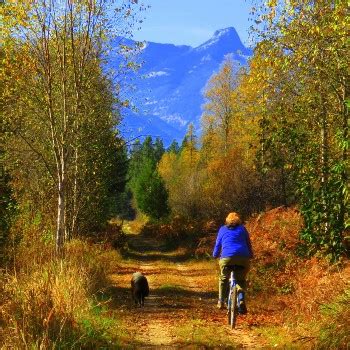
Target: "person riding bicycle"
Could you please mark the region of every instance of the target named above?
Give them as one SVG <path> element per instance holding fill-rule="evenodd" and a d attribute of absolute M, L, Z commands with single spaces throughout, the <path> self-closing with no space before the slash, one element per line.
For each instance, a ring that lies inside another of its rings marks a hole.
<path fill-rule="evenodd" d="M 241 296 L 241 300 L 238 306 L 238 312 L 244 315 L 247 311 L 244 299 L 244 294 L 246 287 L 246 276 L 250 267 L 250 261 L 253 257 L 253 252 L 249 234 L 245 227 L 241 222 L 239 215 L 235 212 L 230 212 L 226 218 L 225 224 L 219 229 L 213 253 L 213 257 L 216 258 L 220 257 L 219 262 L 220 271 L 219 282 L 219 295 L 217 307 L 221 310 L 224 306 L 224 302 L 228 292 L 228 286 L 230 271 L 228 267 L 234 265 L 240 266 L 243 268 L 235 271 L 235 278 L 240 290 Z"/>

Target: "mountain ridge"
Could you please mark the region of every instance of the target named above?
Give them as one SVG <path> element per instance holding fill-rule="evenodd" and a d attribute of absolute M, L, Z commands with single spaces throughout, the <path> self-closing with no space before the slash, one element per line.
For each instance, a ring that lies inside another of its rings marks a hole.
<path fill-rule="evenodd" d="M 134 83 L 133 95 L 135 108 L 131 110 L 124 110 L 124 120 L 121 133 L 127 138 L 134 138 L 140 135 L 148 135 L 162 138 L 165 145 L 169 145 L 173 140 L 181 141 L 185 135 L 189 123 L 194 123 L 196 132 L 200 133 L 200 120 L 202 112 L 201 107 L 204 103 L 203 90 L 211 76 L 218 71 L 225 58 L 230 55 L 237 65 L 246 65 L 252 51 L 243 45 L 235 28 L 229 27 L 215 31 L 210 39 L 196 47 L 185 45 L 163 44 L 146 41 L 141 50 L 140 58 L 143 62 L 138 74 L 133 77 Z"/>

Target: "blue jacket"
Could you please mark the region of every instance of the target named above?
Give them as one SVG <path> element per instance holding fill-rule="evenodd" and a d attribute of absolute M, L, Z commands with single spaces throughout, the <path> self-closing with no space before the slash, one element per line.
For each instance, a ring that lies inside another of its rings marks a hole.
<path fill-rule="evenodd" d="M 225 225 L 219 229 L 213 253 L 213 257 L 217 258 L 220 254 L 220 258 L 226 258 L 235 256 L 248 257 L 250 258 L 253 257 L 253 253 L 250 239 L 247 229 L 242 225 L 238 225 L 234 227 L 229 227 Z"/>

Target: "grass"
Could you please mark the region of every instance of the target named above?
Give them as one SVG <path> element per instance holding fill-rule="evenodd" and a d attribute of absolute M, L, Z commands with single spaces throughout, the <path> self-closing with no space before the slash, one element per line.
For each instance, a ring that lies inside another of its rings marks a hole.
<path fill-rule="evenodd" d="M 162 284 L 159 288 L 159 289 L 161 292 L 170 293 L 174 293 L 186 291 L 187 290 L 178 285 L 168 284 Z"/>
<path fill-rule="evenodd" d="M 219 327 L 217 324 L 212 324 L 206 320 L 194 318 L 190 320 L 185 320 L 178 326 L 176 330 L 176 334 L 181 344 L 194 346 L 194 348 L 224 348 L 230 349 L 241 348 L 240 344 L 233 344 L 231 340 L 228 336 L 228 333 L 232 331 L 224 325 Z"/>
<path fill-rule="evenodd" d="M 270 325 L 272 326 L 267 326 L 259 327 L 259 332 L 267 341 L 269 345 L 270 346 L 274 348 L 293 349 L 300 349 L 299 345 L 293 344 L 293 338 L 291 334 L 289 334 L 288 329 L 284 328 L 280 326 L 276 326 Z"/>
<path fill-rule="evenodd" d="M 350 301 L 350 290 L 348 287 L 333 303 L 326 304 L 321 307 L 324 318 L 322 325 L 319 331 L 317 346 L 318 349 L 350 349 L 350 307 L 349 309 Z"/>
<path fill-rule="evenodd" d="M 169 283 L 165 283 L 165 284 L 160 285 L 158 289 L 160 295 L 179 296 L 180 293 L 186 293 L 187 290 L 181 286 L 174 284 Z"/>
<path fill-rule="evenodd" d="M 41 349 L 104 348 L 113 349 L 118 347 L 118 331 L 117 322 L 113 315 L 108 310 L 106 302 L 97 301 L 97 295 L 103 293 L 103 289 L 107 284 L 107 275 L 110 267 L 118 257 L 111 251 L 107 253 L 81 240 L 74 240 L 66 245 L 66 256 L 63 260 L 56 258 L 53 253 L 54 246 L 49 243 L 33 242 L 34 247 L 18 247 L 15 263 L 12 267 L 14 273 L 2 272 L 1 278 L 2 286 L 0 304 L 0 341 L 3 349 L 18 349 L 22 348 Z"/>

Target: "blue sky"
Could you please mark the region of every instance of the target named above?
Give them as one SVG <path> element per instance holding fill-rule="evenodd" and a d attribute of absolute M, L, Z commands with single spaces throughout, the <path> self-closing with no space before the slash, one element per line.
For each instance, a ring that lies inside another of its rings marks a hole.
<path fill-rule="evenodd" d="M 247 45 L 248 43 L 248 29 L 251 24 L 248 20 L 251 6 L 251 0 L 142 0 L 143 4 L 152 6 L 147 11 L 145 20 L 140 31 L 134 33 L 134 39 L 142 41 L 143 40 L 161 43 L 171 43 L 179 45 L 184 44 L 193 46 L 197 46 L 209 39 L 217 29 L 229 27 L 235 27 L 242 41 Z"/>

